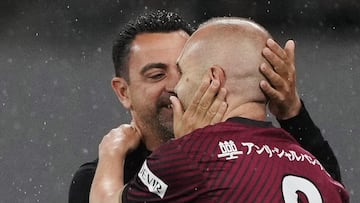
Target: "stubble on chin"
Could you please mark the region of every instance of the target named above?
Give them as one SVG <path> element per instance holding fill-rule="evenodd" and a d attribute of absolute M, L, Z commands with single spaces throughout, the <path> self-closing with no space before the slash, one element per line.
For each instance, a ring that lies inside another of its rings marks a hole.
<path fill-rule="evenodd" d="M 163 119 L 159 119 L 159 125 L 160 139 L 164 142 L 165 142 L 173 138 L 174 138 L 173 129 L 172 121 L 160 121 Z"/>
<path fill-rule="evenodd" d="M 174 137 L 173 131 L 172 118 L 167 118 L 166 116 L 162 116 L 160 112 L 161 109 L 157 109 L 155 112 L 147 110 L 147 111 L 140 112 L 139 117 L 143 119 L 137 124 L 141 125 L 142 133 L 146 136 L 156 136 L 162 143 L 166 142 Z"/>

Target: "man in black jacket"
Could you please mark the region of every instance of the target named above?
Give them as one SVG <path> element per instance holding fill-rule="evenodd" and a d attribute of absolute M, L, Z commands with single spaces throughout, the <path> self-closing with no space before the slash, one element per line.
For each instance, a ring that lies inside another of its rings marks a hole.
<path fill-rule="evenodd" d="M 126 156 L 124 168 L 124 183 L 128 182 L 139 170 L 146 157 L 160 145 L 173 137 L 172 120 L 172 111 L 170 104 L 169 97 L 174 94 L 173 89 L 179 78 L 176 66 L 176 61 L 187 39 L 193 33 L 193 28 L 175 13 L 163 11 L 158 11 L 140 16 L 134 21 L 128 23 L 120 33 L 113 47 L 113 58 L 116 75 L 112 81 L 112 86 L 122 105 L 130 110 L 133 120 L 143 134 L 143 140 L 139 147 Z M 271 83 L 264 81 L 259 85 L 270 100 L 269 109 L 279 121 L 281 127 L 293 135 L 300 144 L 317 158 L 334 179 L 340 181 L 340 175 L 338 163 L 331 149 L 322 136 L 320 130 L 315 126 L 298 95 L 295 84 L 294 47 L 287 43 L 283 49 L 271 40 L 267 42 L 268 47 L 264 49 L 263 54 L 273 67 L 261 67 L 260 70 Z M 97 160 L 81 166 L 75 174 L 70 187 L 69 198 L 69 203 L 87 203 L 92 182 L 97 165 Z M 213 112 L 213 106 L 218 107 L 215 111 L 221 112 L 222 104 L 218 99 L 211 99 L 212 105 L 207 102 L 200 103 L 199 109 L 205 112 Z M 110 133 L 126 133 L 120 128 L 113 129 Z M 209 85 L 204 88 L 218 90 L 216 86 L 207 81 Z M 206 105 L 205 109 L 200 105 Z"/>

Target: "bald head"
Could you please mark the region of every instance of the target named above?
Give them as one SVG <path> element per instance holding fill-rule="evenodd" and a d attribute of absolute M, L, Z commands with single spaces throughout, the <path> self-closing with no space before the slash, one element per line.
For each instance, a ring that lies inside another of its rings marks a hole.
<path fill-rule="evenodd" d="M 193 74 L 199 75 L 199 80 L 213 66 L 221 67 L 225 76 L 223 85 L 227 90 L 227 102 L 235 101 L 238 105 L 248 102 L 259 102 L 266 103 L 266 98 L 259 86 L 260 81 L 265 79 L 259 71 L 260 64 L 268 62 L 262 57 L 262 51 L 266 44 L 267 39 L 271 38 L 270 34 L 261 26 L 247 19 L 231 17 L 226 17 L 222 18 L 214 18 L 200 25 L 197 31 L 189 39 L 184 48 L 183 52 L 178 61 L 180 68 L 193 72 Z"/>

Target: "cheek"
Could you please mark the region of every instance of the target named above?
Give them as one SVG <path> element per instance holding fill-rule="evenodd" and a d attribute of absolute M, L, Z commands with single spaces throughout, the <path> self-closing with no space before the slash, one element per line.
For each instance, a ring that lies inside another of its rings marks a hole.
<path fill-rule="evenodd" d="M 179 81 L 179 82 L 176 88 L 177 88 L 176 91 L 177 95 L 181 102 L 184 107 L 184 108 L 188 105 L 188 101 L 189 97 L 188 99 L 189 84 L 187 79 L 186 79 Z"/>
<path fill-rule="evenodd" d="M 156 102 L 160 96 L 161 94 L 161 88 L 159 88 L 155 86 L 151 86 L 143 87 L 139 86 L 135 86 L 130 90 L 131 92 L 131 96 L 132 104 L 141 108 L 141 106 L 143 106 L 147 108 L 156 104 Z"/>

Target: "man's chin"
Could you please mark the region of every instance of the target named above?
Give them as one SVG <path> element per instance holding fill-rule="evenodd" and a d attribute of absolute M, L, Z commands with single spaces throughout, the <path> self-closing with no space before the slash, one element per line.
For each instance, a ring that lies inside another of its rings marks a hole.
<path fill-rule="evenodd" d="M 170 108 L 162 108 L 159 113 L 159 118 L 161 125 L 171 132 L 172 134 L 173 132 L 173 110 Z"/>
<path fill-rule="evenodd" d="M 165 122 L 171 122 L 172 124 L 173 120 L 173 109 L 171 108 L 161 108 L 160 113 L 159 111 L 159 115 L 162 121 L 163 120 Z"/>

